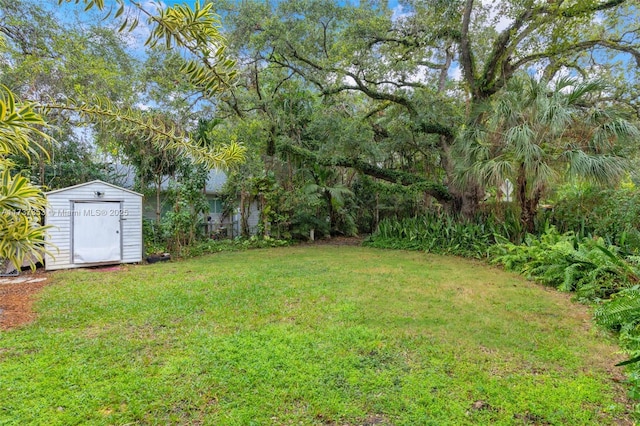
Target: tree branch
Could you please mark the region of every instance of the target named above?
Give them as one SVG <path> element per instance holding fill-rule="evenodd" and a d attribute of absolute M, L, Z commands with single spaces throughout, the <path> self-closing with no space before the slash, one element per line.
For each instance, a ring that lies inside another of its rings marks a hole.
<path fill-rule="evenodd" d="M 460 61 L 464 79 L 465 79 L 472 93 L 475 93 L 476 89 L 475 64 L 469 38 L 469 29 L 474 0 L 466 0 L 465 7 L 463 12 L 462 27 L 459 45 L 460 47 Z"/>
<path fill-rule="evenodd" d="M 523 33 L 518 36 L 510 46 L 512 39 L 525 24 L 536 12 L 536 8 L 527 8 L 523 13 L 519 15 L 511 25 L 500 33 L 494 44 L 488 59 L 484 68 L 481 86 L 477 88 L 477 93 L 481 99 L 485 99 L 489 96 L 497 91 L 499 87 L 495 87 L 495 80 L 498 73 L 504 63 L 508 63 L 508 56 L 522 39 L 533 30 L 533 26 L 529 26 Z"/>
<path fill-rule="evenodd" d="M 609 0 L 591 7 L 586 7 L 579 2 L 574 7 L 565 9 L 560 11 L 560 15 L 566 18 L 573 18 L 582 16 L 590 14 L 596 12 L 611 9 L 621 5 L 629 0 Z"/>
<path fill-rule="evenodd" d="M 336 86 L 332 88 L 325 88 L 318 82 L 300 71 L 300 75 L 317 85 L 321 89 L 322 94 L 326 96 L 339 93 L 343 91 L 352 91 L 350 90 L 360 91 L 372 99 L 379 100 L 387 100 L 396 103 L 405 107 L 413 117 L 417 116 L 417 111 L 412 103 L 406 98 L 402 96 L 383 92 L 373 89 L 369 86 L 359 77 L 354 73 L 336 68 L 326 68 L 306 58 L 299 55 L 294 48 L 291 53 L 294 58 L 308 65 L 317 71 L 328 72 L 339 74 L 349 77 L 355 82 L 355 85 L 344 84 Z"/>
<path fill-rule="evenodd" d="M 448 75 L 449 68 L 453 59 L 453 54 L 451 50 L 452 47 L 450 43 L 445 50 L 445 62 L 442 68 L 439 76 L 438 85 L 438 94 L 444 91 Z"/>
<path fill-rule="evenodd" d="M 306 149 L 288 144 L 278 144 L 278 152 L 289 154 L 299 159 L 304 162 L 312 164 L 318 164 L 328 167 L 338 167 L 353 168 L 366 175 L 390 182 L 400 184 L 405 186 L 414 185 L 440 201 L 447 201 L 451 200 L 451 196 L 445 186 L 439 183 L 429 181 L 423 177 L 401 171 L 381 168 L 358 159 L 340 158 L 330 159 L 324 158 L 315 153 Z"/>
<path fill-rule="evenodd" d="M 577 52 L 600 46 L 601 47 L 631 54 L 634 58 L 639 67 L 640 65 L 640 51 L 630 46 L 622 45 L 615 41 L 609 40 L 589 40 L 566 47 L 562 53 L 571 52 Z M 528 63 L 547 58 L 552 58 L 558 55 L 557 53 L 547 52 L 542 52 L 530 55 L 524 57 L 510 65 L 511 68 L 516 69 Z"/>

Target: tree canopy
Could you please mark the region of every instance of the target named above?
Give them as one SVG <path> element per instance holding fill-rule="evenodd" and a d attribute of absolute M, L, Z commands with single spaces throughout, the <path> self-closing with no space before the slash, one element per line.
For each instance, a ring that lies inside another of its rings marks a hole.
<path fill-rule="evenodd" d="M 496 2 L 431 0 L 402 2 L 391 11 L 386 2 L 372 1 L 354 3 L 323 0 L 299 0 L 283 2 L 213 2 L 224 13 L 230 51 L 238 58 L 239 78 L 233 97 L 227 99 L 227 117 L 261 121 L 269 142 L 262 149 L 272 156 L 276 144 L 285 156 L 296 154 L 303 160 L 353 168 L 377 179 L 412 185 L 419 181 L 428 182 L 431 189 L 441 184 L 446 190 L 430 191 L 440 202 L 450 204 L 453 211 L 473 214 L 484 196 L 487 181 L 459 179 L 460 163 L 465 161 L 458 147 L 460 131 L 475 121 L 488 122 L 492 114 L 476 112 L 508 89 L 510 81 L 523 74 L 534 75 L 537 80 L 553 81 L 568 76 L 583 81 L 605 79 L 610 83 L 606 92 L 599 93 L 600 99 L 637 116 L 638 26 L 634 17 L 638 12 L 632 1 L 543 2 L 530 0 Z"/>

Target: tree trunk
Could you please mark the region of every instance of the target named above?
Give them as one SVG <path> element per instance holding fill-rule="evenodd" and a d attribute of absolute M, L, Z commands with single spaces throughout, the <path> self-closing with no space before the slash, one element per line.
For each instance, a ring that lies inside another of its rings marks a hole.
<path fill-rule="evenodd" d="M 335 225 L 336 221 L 334 208 L 333 207 L 331 194 L 328 190 L 324 190 L 323 194 L 327 205 L 328 210 L 329 222 L 329 235 L 332 235 L 333 230 L 335 229 Z"/>
<path fill-rule="evenodd" d="M 524 164 L 521 164 L 517 180 L 517 194 L 518 200 L 521 210 L 521 217 L 520 215 L 521 222 L 525 231 L 532 234 L 535 232 L 535 220 L 537 213 L 538 204 L 540 200 L 542 192 L 541 190 L 537 189 L 533 192 L 531 196 L 527 196 L 527 181 L 525 173 Z"/>
<path fill-rule="evenodd" d="M 480 184 L 475 183 L 471 183 L 462 194 L 461 206 L 459 213 L 463 216 L 467 218 L 472 218 L 478 213 L 480 202 L 484 195 L 483 189 Z"/>
<path fill-rule="evenodd" d="M 376 190 L 375 199 L 376 203 L 375 204 L 374 221 L 374 225 L 372 228 L 372 232 L 378 231 L 378 227 L 380 219 L 379 198 L 379 194 Z"/>
<path fill-rule="evenodd" d="M 259 203 L 260 219 L 262 223 L 262 232 L 263 236 L 270 237 L 270 224 L 269 220 L 268 215 L 264 213 L 267 204 L 265 195 L 261 192 L 259 195 Z"/>
<path fill-rule="evenodd" d="M 453 214 L 460 214 L 468 218 L 472 218 L 478 212 L 480 201 L 484 195 L 484 188 L 478 182 L 470 182 L 463 188 L 459 188 L 453 183 L 455 179 L 455 169 L 451 141 L 443 136 L 441 136 L 440 145 L 442 150 L 441 165 L 445 172 L 447 180 L 447 186 L 452 199 L 448 205 L 448 210 Z"/>
<path fill-rule="evenodd" d="M 155 182 L 156 184 L 156 223 L 160 226 L 161 218 L 161 177 Z"/>
<path fill-rule="evenodd" d="M 249 193 L 245 190 L 241 191 L 240 210 L 240 215 L 241 235 L 244 237 L 249 237 L 250 233 L 249 221 L 249 217 L 251 209 L 251 201 L 249 197 Z"/>
<path fill-rule="evenodd" d="M 526 232 L 533 234 L 535 231 L 535 219 L 537 215 L 537 208 L 539 201 L 540 197 L 535 196 L 530 198 L 528 197 L 520 203 L 521 209 L 521 221 Z"/>

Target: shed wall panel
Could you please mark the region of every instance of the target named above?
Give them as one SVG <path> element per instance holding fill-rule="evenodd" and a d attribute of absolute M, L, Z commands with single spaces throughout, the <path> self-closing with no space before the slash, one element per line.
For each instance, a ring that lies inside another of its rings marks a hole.
<path fill-rule="evenodd" d="M 47 194 L 47 198 L 49 203 L 45 218 L 45 223 L 53 227 L 49 232 L 48 240 L 56 247 L 50 249 L 55 256 L 45 255 L 45 262 L 47 270 L 90 266 L 90 264 L 74 265 L 72 259 L 73 203 L 84 201 L 116 201 L 120 203 L 112 206 L 99 214 L 116 215 L 121 217 L 122 246 L 121 255 L 121 263 L 133 263 L 142 261 L 142 196 L 127 190 L 115 187 L 103 182 L 96 181 L 85 184 L 60 190 Z M 101 195 L 97 196 L 98 191 Z"/>

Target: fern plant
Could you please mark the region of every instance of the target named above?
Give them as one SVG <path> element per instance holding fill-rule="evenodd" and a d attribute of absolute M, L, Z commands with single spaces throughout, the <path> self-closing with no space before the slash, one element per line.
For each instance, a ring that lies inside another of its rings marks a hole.
<path fill-rule="evenodd" d="M 573 233 L 559 234 L 554 227 L 550 227 L 539 237 L 528 235 L 522 245 L 503 242 L 489 250 L 493 256 L 492 262 L 501 264 L 507 269 L 521 273 L 527 277 L 557 288 L 562 291 L 575 291 L 579 298 L 589 300 L 606 299 L 615 293 L 640 281 L 640 274 L 635 266 L 624 258 L 616 246 L 606 246 L 603 240 L 586 238 L 579 241 Z"/>
<path fill-rule="evenodd" d="M 597 323 L 619 333 L 619 340 L 622 347 L 633 356 L 630 359 L 618 364 L 619 366 L 633 364 L 631 377 L 639 378 L 640 368 L 639 361 L 640 363 L 640 285 L 633 285 L 635 286 L 623 290 L 616 294 L 609 300 L 605 302 L 596 309 L 594 316 Z M 636 380 L 632 380 L 634 389 L 640 390 L 640 381 Z"/>
<path fill-rule="evenodd" d="M 596 309 L 594 316 L 597 322 L 602 325 L 613 330 L 628 331 L 635 329 L 640 322 L 640 285 L 634 286 L 620 291 L 609 300 L 605 302 Z"/>

